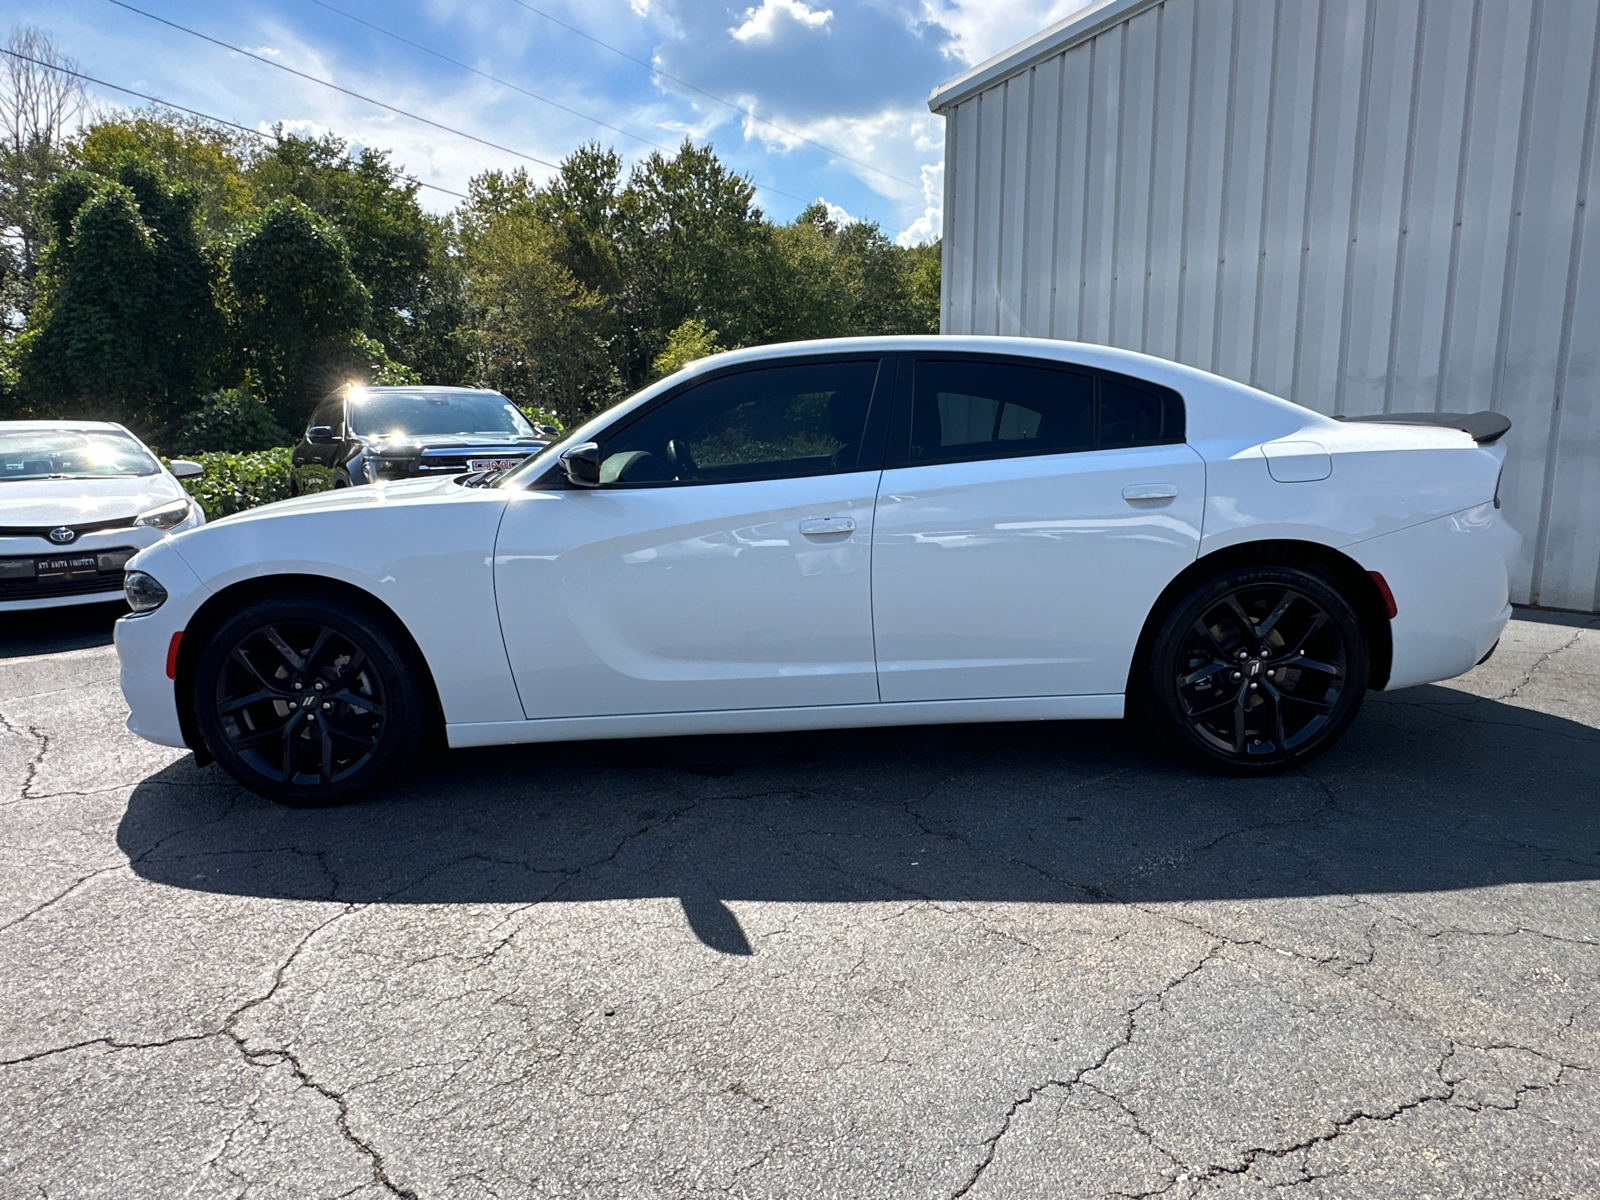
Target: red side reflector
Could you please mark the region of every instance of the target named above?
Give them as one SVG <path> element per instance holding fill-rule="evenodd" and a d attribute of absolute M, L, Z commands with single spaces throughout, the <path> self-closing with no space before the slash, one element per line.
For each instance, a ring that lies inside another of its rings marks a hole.
<path fill-rule="evenodd" d="M 1397 616 L 1397 606 L 1391 590 L 1382 574 L 1376 571 L 1370 571 L 1369 574 L 1377 587 L 1385 605 L 1387 615 L 1391 620 Z"/>
<path fill-rule="evenodd" d="M 169 679 L 175 679 L 176 675 L 178 653 L 183 631 L 179 630 L 172 635 L 167 653 L 166 674 Z"/>

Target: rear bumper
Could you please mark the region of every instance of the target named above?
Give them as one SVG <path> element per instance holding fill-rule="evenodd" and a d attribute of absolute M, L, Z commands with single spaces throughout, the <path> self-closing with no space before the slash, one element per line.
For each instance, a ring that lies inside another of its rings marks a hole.
<path fill-rule="evenodd" d="M 141 738 L 162 745 L 181 748 L 186 745 L 177 707 L 175 682 L 167 676 L 168 653 L 173 638 L 210 594 L 170 544 L 160 544 L 141 555 L 133 566 L 153 574 L 169 591 L 169 600 L 151 613 L 126 615 L 115 623 L 114 640 L 119 660 L 119 683 L 130 710 L 127 727 Z"/>
<path fill-rule="evenodd" d="M 1381 572 L 1393 592 L 1398 614 L 1391 620 L 1393 659 L 1388 685 L 1391 690 L 1452 678 L 1472 669 L 1495 645 L 1510 618 L 1509 579 L 1522 539 L 1491 504 L 1485 504 L 1359 543 L 1347 550 L 1366 570 Z"/>

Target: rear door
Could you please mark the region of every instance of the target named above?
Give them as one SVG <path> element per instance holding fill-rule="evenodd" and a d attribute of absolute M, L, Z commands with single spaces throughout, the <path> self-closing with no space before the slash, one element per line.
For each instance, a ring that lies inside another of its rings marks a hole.
<path fill-rule="evenodd" d="M 902 360 L 901 383 L 875 519 L 873 554 L 874 617 L 880 693 L 884 702 L 1123 693 L 1131 656 L 1146 616 L 1165 585 L 1197 555 L 1205 488 L 1204 463 L 1183 441 L 1183 399 L 1170 390 L 1123 376 L 1026 359 L 932 355 Z"/>

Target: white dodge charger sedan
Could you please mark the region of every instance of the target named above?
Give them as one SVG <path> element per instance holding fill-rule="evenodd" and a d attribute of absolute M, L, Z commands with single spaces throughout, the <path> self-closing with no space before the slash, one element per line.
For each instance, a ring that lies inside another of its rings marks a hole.
<path fill-rule="evenodd" d="M 1519 543 L 1496 499 L 1507 421 L 1491 413 L 1338 421 L 1213 375 L 1134 353 L 1064 342 L 982 337 L 890 337 L 769 346 L 714 356 L 652 385 L 511 471 L 343 490 L 265 506 L 165 540 L 134 559 L 116 639 L 133 732 L 217 761 L 247 788 L 293 804 L 341 801 L 392 776 L 439 727 L 452 747 L 575 739 L 932 723 L 1121 717 L 1135 703 L 1165 740 L 1207 763 L 1247 774 L 1291 767 L 1324 750 L 1348 728 L 1367 688 L 1404 687 L 1462 674 L 1491 652 L 1509 616 L 1508 569 Z"/>
<path fill-rule="evenodd" d="M 131 432 L 108 421 L 0 421 L 0 612 L 122 600 L 125 564 L 138 552 L 169 534 L 204 524 L 204 512 L 188 496 L 178 480 L 202 474 L 200 465 L 176 459 L 169 471 Z"/>

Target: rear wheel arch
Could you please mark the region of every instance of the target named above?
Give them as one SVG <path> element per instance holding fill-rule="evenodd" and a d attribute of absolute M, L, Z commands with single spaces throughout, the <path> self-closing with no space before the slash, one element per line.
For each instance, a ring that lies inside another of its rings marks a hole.
<path fill-rule="evenodd" d="M 188 621 L 179 644 L 175 676 L 175 697 L 183 739 L 202 766 L 214 759 L 201 736 L 195 714 L 194 685 L 197 664 L 206 643 L 231 616 L 250 603 L 279 595 L 300 597 L 324 598 L 345 604 L 377 623 L 410 654 L 420 673 L 419 682 L 430 701 L 436 730 L 442 734 L 443 714 L 431 668 L 407 626 L 382 600 L 360 587 L 342 581 L 314 575 L 286 574 L 257 577 L 231 585 L 207 600 Z"/>
<path fill-rule="evenodd" d="M 1343 595 L 1359 616 L 1368 642 L 1369 660 L 1368 689 L 1383 690 L 1391 671 L 1393 642 L 1386 604 L 1370 574 L 1353 559 L 1334 548 L 1317 543 L 1297 540 L 1265 540 L 1231 545 L 1199 558 L 1171 580 L 1149 612 L 1131 660 L 1127 688 L 1130 703 L 1144 674 L 1154 642 L 1168 616 L 1196 588 L 1222 572 L 1243 567 L 1288 566 L 1305 570 L 1323 579 Z"/>

